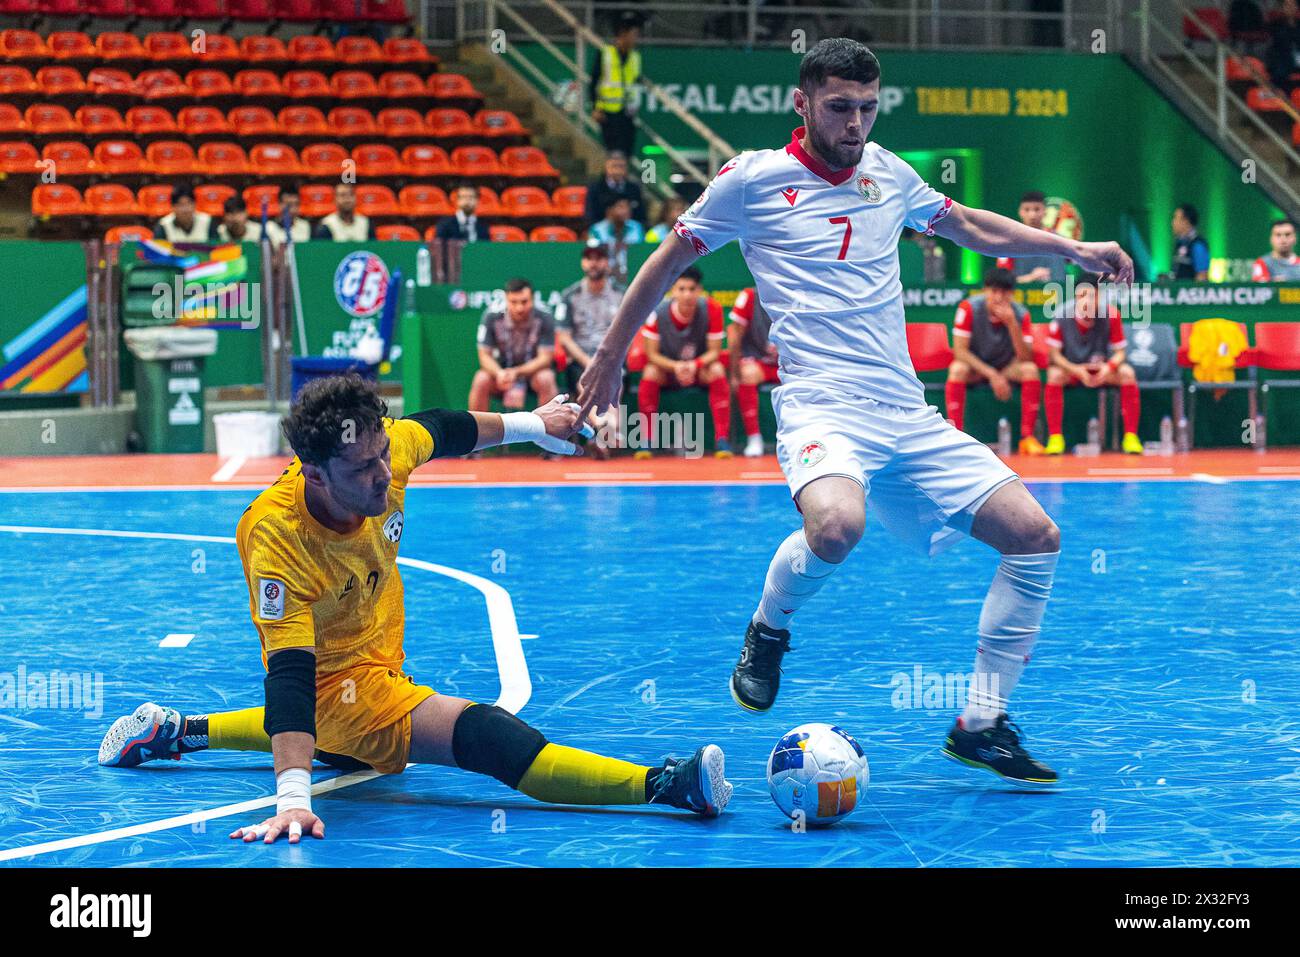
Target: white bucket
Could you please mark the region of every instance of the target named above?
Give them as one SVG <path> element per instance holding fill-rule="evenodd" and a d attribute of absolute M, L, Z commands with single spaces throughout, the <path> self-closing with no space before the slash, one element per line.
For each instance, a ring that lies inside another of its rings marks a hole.
<path fill-rule="evenodd" d="M 218 457 L 223 458 L 241 457 L 246 458 L 272 457 L 279 453 L 280 440 L 279 415 L 267 412 L 246 411 L 217 414 L 213 417 Z"/>

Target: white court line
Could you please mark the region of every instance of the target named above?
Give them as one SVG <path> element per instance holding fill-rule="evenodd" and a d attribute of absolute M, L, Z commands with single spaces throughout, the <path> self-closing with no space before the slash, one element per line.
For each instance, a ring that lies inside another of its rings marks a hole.
<path fill-rule="evenodd" d="M 1208 473 L 1197 472 L 1191 474 L 1190 478 L 1194 481 L 1218 485 L 1227 484 L 1231 481 L 1229 478 Z"/>
<path fill-rule="evenodd" d="M 158 647 L 163 648 L 172 648 L 170 647 L 184 648 L 188 646 L 196 636 L 191 633 L 173 633 L 165 636 L 159 643 Z"/>
<path fill-rule="evenodd" d="M 243 456 L 233 456 L 228 459 L 215 471 L 211 477 L 211 482 L 222 483 L 230 481 L 240 470 L 246 462 L 247 458 Z"/>
<path fill-rule="evenodd" d="M 447 576 L 470 585 L 482 593 L 486 602 L 501 687 L 496 705 L 516 714 L 529 700 L 532 688 L 513 605 L 508 592 L 496 583 L 464 571 L 415 559 L 397 557 L 397 563 Z M 272 796 L 226 805 L 154 821 L 37 844 L 0 851 L 0 862 L 15 860 L 147 834 L 274 806 L 278 798 Z M 0 532 L 194 541 L 235 544 L 235 538 L 131 531 L 0 525 Z M 379 777 L 375 771 L 360 771 L 344 774 L 312 784 L 312 794 L 317 796 Z"/>

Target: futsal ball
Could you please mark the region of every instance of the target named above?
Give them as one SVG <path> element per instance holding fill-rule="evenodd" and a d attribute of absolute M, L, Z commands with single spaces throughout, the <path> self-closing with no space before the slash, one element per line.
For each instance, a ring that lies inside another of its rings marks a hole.
<path fill-rule="evenodd" d="M 1083 239 L 1083 219 L 1077 208 L 1070 200 L 1059 197 L 1049 197 L 1045 203 L 1044 228 L 1069 239 L 1079 240 Z"/>
<path fill-rule="evenodd" d="M 854 738 L 838 727 L 822 723 L 807 723 L 794 728 L 778 741 L 768 760 L 767 775 L 770 793 L 777 806 L 790 818 L 814 825 L 827 825 L 844 818 L 854 810 L 869 781 L 869 766 L 862 749 Z"/>

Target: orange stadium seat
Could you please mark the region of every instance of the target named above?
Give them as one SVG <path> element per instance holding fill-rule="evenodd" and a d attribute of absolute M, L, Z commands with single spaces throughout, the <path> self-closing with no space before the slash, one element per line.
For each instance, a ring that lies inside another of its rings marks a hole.
<path fill-rule="evenodd" d="M 97 144 L 94 150 L 94 161 L 99 170 L 110 175 L 137 175 L 149 171 L 143 152 L 138 144 L 129 140 L 106 140 Z"/>
<path fill-rule="evenodd" d="M 279 76 L 269 70 L 261 69 L 246 69 L 238 72 L 234 78 L 234 85 L 237 92 L 245 98 L 258 99 L 282 97 L 285 92 Z"/>
<path fill-rule="evenodd" d="M 352 64 L 381 63 L 388 62 L 383 50 L 375 40 L 369 37 L 361 36 L 348 36 L 339 39 L 336 45 L 336 53 L 340 62 Z"/>
<path fill-rule="evenodd" d="M 47 46 L 53 60 L 89 60 L 98 57 L 94 44 L 89 35 L 81 31 L 57 31 L 51 33 L 47 40 Z"/>
<path fill-rule="evenodd" d="M 363 0 L 362 8 L 364 19 L 372 22 L 401 24 L 409 22 L 410 16 L 404 0 Z"/>
<path fill-rule="evenodd" d="M 86 105 L 78 108 L 74 117 L 86 136 L 126 135 L 129 131 L 121 114 L 115 107 L 100 105 Z"/>
<path fill-rule="evenodd" d="M 437 186 L 422 184 L 413 184 L 402 188 L 397 197 L 403 214 L 412 217 L 420 218 L 441 217 L 454 214 L 454 210 L 445 192 Z"/>
<path fill-rule="evenodd" d="M 285 94 L 294 99 L 313 98 L 328 99 L 333 95 L 328 81 L 321 72 L 313 70 L 294 70 L 283 74 L 283 86 Z"/>
<path fill-rule="evenodd" d="M 332 135 L 347 138 L 377 135 L 378 131 L 370 111 L 357 107 L 336 107 L 328 113 L 328 123 Z"/>
<path fill-rule="evenodd" d="M 457 147 L 453 150 L 450 157 L 455 172 L 460 175 L 470 177 L 500 177 L 502 173 L 497 155 L 491 148 L 478 145 L 466 145 Z"/>
<path fill-rule="evenodd" d="M 124 95 L 137 96 L 139 92 L 138 84 L 133 76 L 120 68 L 97 66 L 87 72 L 86 82 L 90 92 L 96 95 Z"/>
<path fill-rule="evenodd" d="M 484 96 L 473 87 L 472 83 L 463 75 L 448 73 L 435 73 L 429 77 L 427 85 L 431 93 L 438 99 L 451 100 L 461 100 L 482 102 Z"/>
<path fill-rule="evenodd" d="M 144 19 L 171 20 L 189 14 L 188 5 L 181 0 L 132 0 L 131 4 L 133 17 Z"/>
<path fill-rule="evenodd" d="M 342 146 L 336 143 L 317 143 L 305 147 L 301 153 L 301 162 L 307 174 L 316 177 L 338 179 L 350 158 L 348 151 Z"/>
<path fill-rule="evenodd" d="M 84 12 L 91 15 L 106 18 L 125 18 L 131 15 L 130 0 L 85 0 L 84 7 Z"/>
<path fill-rule="evenodd" d="M 181 130 L 189 136 L 198 136 L 228 135 L 231 131 L 230 123 L 220 109 L 214 106 L 199 105 L 186 107 L 180 110 L 177 119 Z"/>
<path fill-rule="evenodd" d="M 223 34 L 207 34 L 204 38 L 203 51 L 197 55 L 205 61 L 230 63 L 242 61 L 242 55 L 237 41 L 233 37 Z M 194 14 L 196 18 L 200 15 Z"/>
<path fill-rule="evenodd" d="M 529 241 L 536 242 L 576 242 L 578 238 L 576 233 L 568 227 L 553 225 L 544 225 L 533 228 L 529 233 Z"/>
<path fill-rule="evenodd" d="M 469 140 L 477 138 L 478 134 L 468 113 L 462 109 L 432 109 L 426 114 L 425 122 L 431 136 L 441 139 L 460 139 Z"/>
<path fill-rule="evenodd" d="M 906 326 L 906 337 L 909 354 L 916 372 L 930 372 L 945 369 L 951 364 L 953 355 L 949 342 L 948 326 L 943 323 L 918 323 L 908 322 Z"/>
<path fill-rule="evenodd" d="M 136 83 L 142 97 L 147 100 L 182 99 L 191 99 L 194 93 L 175 71 L 165 68 L 143 71 L 136 78 Z"/>
<path fill-rule="evenodd" d="M 280 211 L 279 202 L 280 186 L 272 184 L 260 184 L 246 187 L 242 194 L 250 219 L 260 219 L 262 211 L 262 201 L 266 201 L 268 215 L 272 217 L 278 216 Z"/>
<path fill-rule="evenodd" d="M 312 35 L 298 35 L 290 39 L 287 47 L 287 51 L 291 59 L 297 63 L 332 63 L 337 61 L 337 55 L 333 44 L 327 37 Z"/>
<path fill-rule="evenodd" d="M 311 22 L 323 20 L 320 0 L 281 0 L 276 6 L 276 17 L 286 22 Z"/>
<path fill-rule="evenodd" d="M 524 230 L 514 225 L 497 224 L 491 225 L 488 231 L 492 242 L 528 242 L 528 237 Z"/>
<path fill-rule="evenodd" d="M 0 103 L 0 137 L 18 133 L 26 133 L 28 128 L 22 114 L 16 106 L 6 103 Z"/>
<path fill-rule="evenodd" d="M 280 135 L 280 128 L 275 116 L 269 109 L 261 106 L 240 106 L 231 110 L 227 116 L 230 126 L 239 137 L 249 138 L 270 135 Z"/>
<path fill-rule="evenodd" d="M 230 97 L 235 95 L 235 90 L 230 78 L 226 73 L 215 69 L 205 68 L 192 70 L 185 76 L 185 81 L 191 89 L 195 97 L 201 99 L 215 97 Z"/>
<path fill-rule="evenodd" d="M 392 177 L 402 175 L 405 171 L 396 150 L 387 144 L 363 144 L 353 149 L 351 155 L 355 163 L 358 175 L 368 177 Z"/>
<path fill-rule="evenodd" d="M 423 120 L 418 111 L 407 108 L 388 108 L 380 111 L 377 117 L 378 125 L 384 136 L 391 138 L 424 138 L 427 134 Z"/>
<path fill-rule="evenodd" d="M 184 7 L 184 15 L 189 19 L 220 20 L 224 19 L 226 15 L 225 6 L 225 0 L 186 0 Z"/>
<path fill-rule="evenodd" d="M 39 10 L 48 18 L 78 18 L 84 13 L 82 0 L 38 0 Z"/>
<path fill-rule="evenodd" d="M 357 212 L 372 218 L 400 215 L 400 211 L 395 196 L 389 187 L 376 184 L 361 184 L 356 187 Z"/>
<path fill-rule="evenodd" d="M 143 215 L 155 220 L 171 212 L 171 200 L 172 186 L 168 184 L 152 184 L 141 187 L 137 193 L 137 204 Z M 177 144 L 186 146 L 189 144 Z"/>
<path fill-rule="evenodd" d="M 251 63 L 259 63 L 274 62 L 279 63 L 290 62 L 291 58 L 283 41 L 277 37 L 265 35 L 250 35 L 243 37 L 240 41 L 240 49 L 243 59 Z"/>
<path fill-rule="evenodd" d="M 380 76 L 379 87 L 382 94 L 390 99 L 423 99 L 429 96 L 424 82 L 416 73 L 405 71 L 388 71 Z"/>
<path fill-rule="evenodd" d="M 105 217 L 137 216 L 141 213 L 132 190 L 118 183 L 102 183 L 86 189 L 84 201 L 88 211 L 93 215 Z"/>
<path fill-rule="evenodd" d="M 303 172 L 297 153 L 290 147 L 281 143 L 263 143 L 253 147 L 249 154 L 250 166 L 255 173 L 265 176 L 298 176 Z"/>
<path fill-rule="evenodd" d="M 476 212 L 478 216 L 486 219 L 500 217 L 505 215 L 500 198 L 494 189 L 480 186 L 479 191 L 479 202 Z"/>
<path fill-rule="evenodd" d="M 147 227 L 136 224 L 128 224 L 111 227 L 105 234 L 105 243 L 119 244 L 131 241 L 145 241 L 153 238 L 152 230 Z"/>
<path fill-rule="evenodd" d="M 420 233 L 414 228 L 406 224 L 381 225 L 376 228 L 376 238 L 380 241 L 421 241 Z"/>
<path fill-rule="evenodd" d="M 6 176 L 13 175 L 35 174 L 38 170 L 38 165 L 40 157 L 35 147 L 27 142 L 9 141 L 0 143 L 0 173 Z"/>
<path fill-rule="evenodd" d="M 90 150 L 84 143 L 72 141 L 60 141 L 47 144 L 42 151 L 42 160 L 54 162 L 56 175 L 60 177 L 88 175 L 97 171 Z"/>
<path fill-rule="evenodd" d="M 34 31 L 23 29 L 6 29 L 0 32 L 0 60 L 13 63 L 34 62 L 44 62 L 50 58 L 50 52 L 44 39 Z"/>
<path fill-rule="evenodd" d="M 128 128 L 137 138 L 152 135 L 169 135 L 178 132 L 177 123 L 171 112 L 164 108 L 156 106 L 135 106 L 128 109 L 125 117 Z M 209 107 L 190 107 L 189 109 L 213 109 Z"/>
<path fill-rule="evenodd" d="M 67 108 L 56 104 L 40 103 L 28 107 L 25 113 L 25 123 L 32 134 L 42 137 L 80 133 L 81 127 Z"/>
<path fill-rule="evenodd" d="M 585 207 L 587 190 L 586 186 L 576 185 L 578 186 L 563 186 L 556 188 L 552 194 L 552 203 L 557 216 L 568 218 L 579 218 L 585 216 Z"/>
<path fill-rule="evenodd" d="M 227 142 L 213 142 L 201 145 L 198 150 L 198 164 L 201 170 L 210 176 L 240 176 L 248 173 L 248 161 L 244 150 L 238 144 Z"/>
<path fill-rule="evenodd" d="M 292 106 L 281 109 L 278 115 L 278 123 L 283 134 L 296 137 L 317 136 L 329 136 L 330 129 L 321 110 L 312 106 Z"/>
<path fill-rule="evenodd" d="M 415 38 L 397 37 L 390 37 L 384 41 L 383 50 L 384 58 L 387 62 L 395 64 L 414 64 L 437 63 L 437 58 L 432 55 L 423 41 Z"/>
<path fill-rule="evenodd" d="M 402 152 L 401 159 L 409 175 L 417 177 L 434 177 L 454 175 L 454 170 L 445 150 L 440 147 L 421 144 L 407 146 Z"/>
<path fill-rule="evenodd" d="M 34 216 L 47 220 L 53 217 L 83 215 L 85 210 L 81 194 L 75 187 L 61 183 L 52 183 L 37 185 L 31 195 L 31 209 Z"/>
<path fill-rule="evenodd" d="M 191 174 L 197 171 L 197 159 L 191 144 L 182 141 L 164 140 L 151 143 L 146 149 L 146 159 L 156 175 L 165 176 L 182 176 Z"/>
<path fill-rule="evenodd" d="M 531 134 L 520 122 L 513 112 L 505 110 L 484 109 L 476 114 L 473 121 L 478 134 L 486 139 L 526 139 Z"/>
<path fill-rule="evenodd" d="M 180 61 L 192 61 L 196 55 L 189 40 L 183 34 L 172 32 L 154 32 L 146 35 L 143 44 L 145 50 L 151 60 L 157 63 Z"/>
<path fill-rule="evenodd" d="M 344 70 L 333 75 L 331 82 L 331 88 L 335 97 L 344 100 L 375 99 L 379 98 L 383 95 L 371 74 L 355 70 Z"/>
<path fill-rule="evenodd" d="M 96 36 L 96 48 L 100 59 L 105 61 L 122 60 L 149 60 L 148 54 L 138 38 L 133 33 L 106 31 Z"/>
<path fill-rule="evenodd" d="M 273 19 L 273 6 L 270 0 L 226 0 L 226 11 L 228 16 L 235 20 L 248 21 L 267 21 Z"/>
<path fill-rule="evenodd" d="M 1283 99 L 1271 90 L 1256 86 L 1248 91 L 1246 103 L 1249 108 L 1257 112 L 1279 112 L 1284 111 Z"/>
<path fill-rule="evenodd" d="M 550 164 L 545 153 L 541 149 L 531 146 L 515 146 L 504 149 L 500 156 L 501 165 L 506 174 L 515 177 L 559 177 L 559 171 Z"/>
<path fill-rule="evenodd" d="M 518 218 L 535 218 L 553 216 L 554 211 L 547 193 L 538 187 L 530 186 L 518 186 L 506 189 L 501 194 L 501 202 L 507 216 Z"/>
<path fill-rule="evenodd" d="M 308 184 L 300 187 L 299 200 L 299 206 L 300 214 L 305 218 L 319 218 L 330 214 L 335 211 L 334 188 L 331 184 Z"/>
<path fill-rule="evenodd" d="M 11 96 L 25 94 L 34 94 L 38 92 L 38 87 L 31 73 L 26 67 L 16 66 L 0 66 L 0 96 Z"/>
<path fill-rule="evenodd" d="M 43 95 L 48 96 L 80 95 L 86 93 L 86 84 L 81 74 L 77 69 L 66 66 L 46 66 L 38 70 L 35 76 L 36 83 Z"/>
<path fill-rule="evenodd" d="M 210 215 L 219 217 L 223 214 L 225 201 L 236 195 L 236 190 L 229 185 L 212 183 L 198 186 L 194 188 L 195 204 L 197 209 Z"/>

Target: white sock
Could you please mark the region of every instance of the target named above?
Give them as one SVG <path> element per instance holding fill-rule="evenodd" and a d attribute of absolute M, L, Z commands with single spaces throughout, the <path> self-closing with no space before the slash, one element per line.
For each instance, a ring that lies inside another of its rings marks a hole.
<path fill-rule="evenodd" d="M 1003 555 L 984 603 L 979 624 L 979 640 L 972 684 L 968 691 L 967 705 L 960 719 L 961 726 L 968 731 L 979 731 L 993 726 L 999 713 L 1005 711 L 1009 698 L 1026 666 L 1040 631 L 1041 622 L 1052 587 L 1054 572 L 1060 556 L 1059 552 L 1022 555 Z"/>
<path fill-rule="evenodd" d="M 769 565 L 762 596 L 754 615 L 755 621 L 774 629 L 786 629 L 795 611 L 816 594 L 839 565 L 819 558 L 808 545 L 803 528 L 799 528 L 780 544 Z"/>

